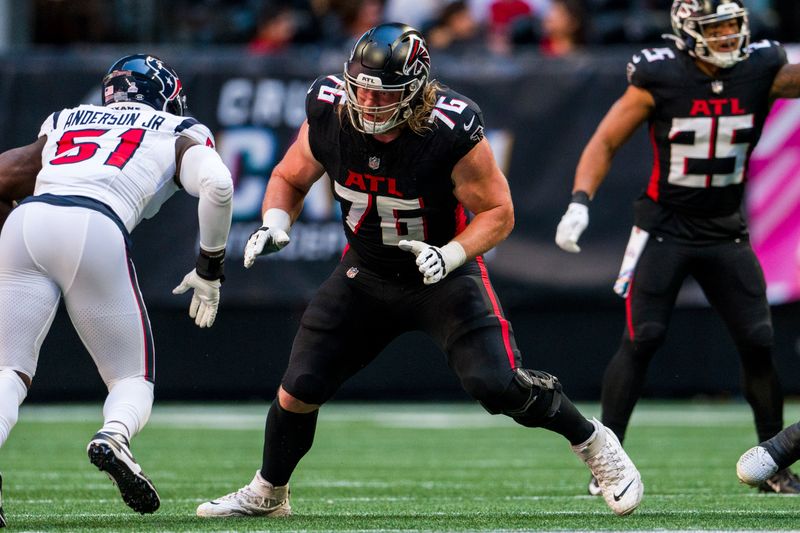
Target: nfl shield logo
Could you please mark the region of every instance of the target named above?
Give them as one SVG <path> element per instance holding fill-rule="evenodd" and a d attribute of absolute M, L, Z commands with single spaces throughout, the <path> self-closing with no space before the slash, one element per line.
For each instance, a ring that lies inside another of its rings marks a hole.
<path fill-rule="evenodd" d="M 373 170 L 377 170 L 380 166 L 380 158 L 376 156 L 371 156 L 370 158 L 369 156 L 368 164 L 369 168 Z"/>
<path fill-rule="evenodd" d="M 721 94 L 724 88 L 723 82 L 718 80 L 714 80 L 711 85 L 712 91 L 715 94 Z"/>
<path fill-rule="evenodd" d="M 355 278 L 359 271 L 357 267 L 352 267 L 347 270 L 346 275 L 347 277 L 351 279 Z"/>

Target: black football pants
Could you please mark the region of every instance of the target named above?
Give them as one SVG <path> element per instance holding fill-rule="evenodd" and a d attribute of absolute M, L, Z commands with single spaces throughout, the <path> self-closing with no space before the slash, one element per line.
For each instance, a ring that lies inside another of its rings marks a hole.
<path fill-rule="evenodd" d="M 748 241 L 744 239 L 703 245 L 651 236 L 636 267 L 631 289 L 626 302 L 626 325 L 620 347 L 609 363 L 604 374 L 602 390 L 602 421 L 623 440 L 630 417 L 645 384 L 648 365 L 665 337 L 671 313 L 681 286 L 687 276 L 693 276 L 704 292 L 710 304 L 721 317 L 733 338 L 740 356 L 742 391 L 753 410 L 759 443 L 773 436 L 782 428 L 783 397 L 772 359 L 773 332 L 764 276 L 759 263 Z"/>

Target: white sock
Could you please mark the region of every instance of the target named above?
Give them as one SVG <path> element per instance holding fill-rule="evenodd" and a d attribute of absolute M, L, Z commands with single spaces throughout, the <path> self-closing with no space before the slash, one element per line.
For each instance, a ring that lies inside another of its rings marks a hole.
<path fill-rule="evenodd" d="M 2 369 L 0 372 L 0 447 L 2 447 L 18 419 L 19 407 L 27 395 L 27 387 L 16 371 L 9 369 Z"/>
<path fill-rule="evenodd" d="M 142 376 L 120 380 L 109 386 L 109 392 L 103 408 L 104 424 L 100 431 L 106 431 L 123 434 L 129 440 L 141 430 L 147 422 L 151 413 L 153 402 L 153 383 L 146 381 Z"/>

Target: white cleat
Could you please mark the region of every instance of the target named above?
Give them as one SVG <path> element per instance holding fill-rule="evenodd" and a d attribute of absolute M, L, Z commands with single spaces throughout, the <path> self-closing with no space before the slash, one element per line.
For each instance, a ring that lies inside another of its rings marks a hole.
<path fill-rule="evenodd" d="M 761 446 L 755 446 L 744 453 L 739 459 L 736 466 L 737 476 L 742 483 L 753 486 L 758 486 L 765 482 L 775 474 L 778 470 L 778 466 L 765 448 Z"/>
<path fill-rule="evenodd" d="M 640 504 L 643 493 L 643 484 L 639 472 L 621 445 L 615 434 L 594 418 L 591 423 L 595 426 L 595 431 L 586 442 L 572 447 L 573 451 L 587 464 L 596 479 L 603 497 L 608 505 L 619 516 L 631 514 Z"/>
<path fill-rule="evenodd" d="M 290 494 L 288 485 L 274 487 L 263 479 L 257 470 L 254 479 L 240 490 L 199 505 L 196 511 L 197 516 L 208 518 L 217 517 L 251 516 L 287 517 L 292 514 L 289 498 Z"/>

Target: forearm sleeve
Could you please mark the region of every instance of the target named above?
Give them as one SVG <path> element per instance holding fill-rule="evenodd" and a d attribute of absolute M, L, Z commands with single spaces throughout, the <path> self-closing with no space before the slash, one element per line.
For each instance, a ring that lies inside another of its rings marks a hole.
<path fill-rule="evenodd" d="M 188 149 L 183 155 L 179 177 L 181 184 L 188 193 L 199 198 L 198 207 L 198 214 L 201 248 L 207 252 L 224 251 L 231 225 L 233 186 L 230 172 L 214 149 L 201 145 L 195 145 Z"/>

